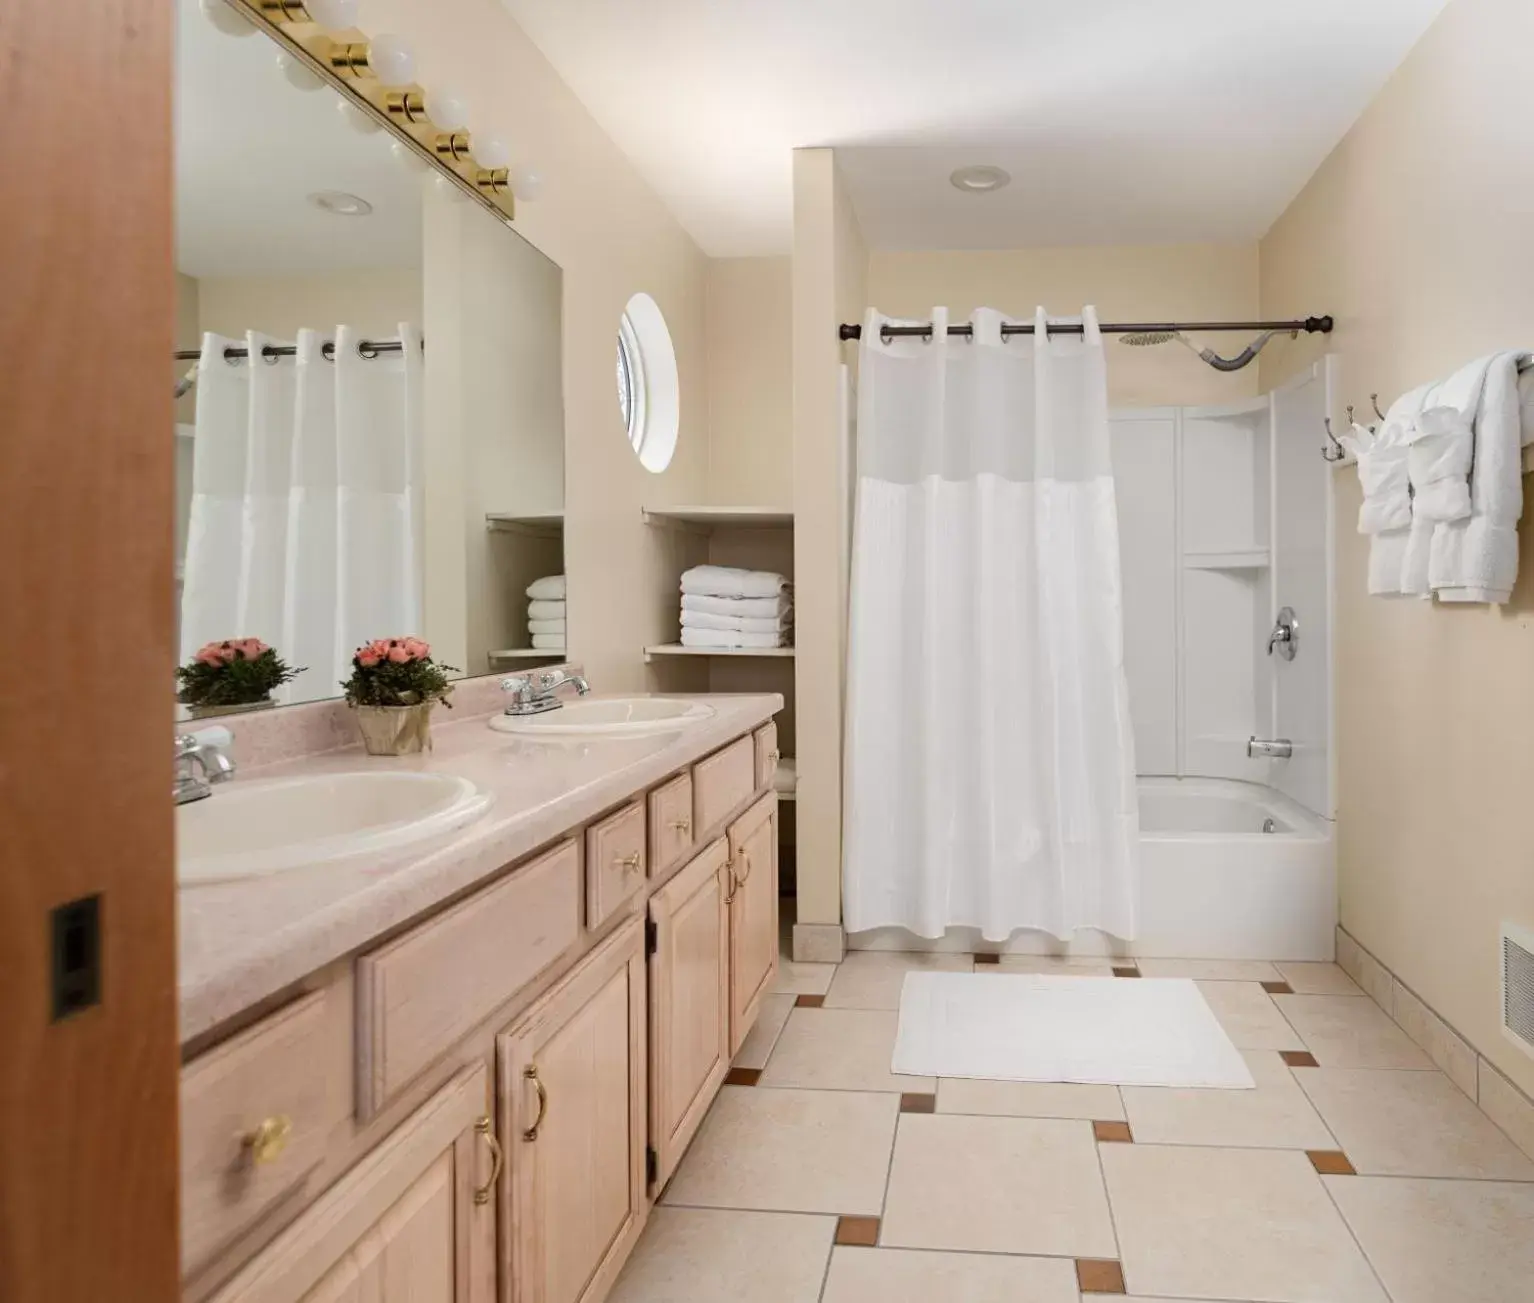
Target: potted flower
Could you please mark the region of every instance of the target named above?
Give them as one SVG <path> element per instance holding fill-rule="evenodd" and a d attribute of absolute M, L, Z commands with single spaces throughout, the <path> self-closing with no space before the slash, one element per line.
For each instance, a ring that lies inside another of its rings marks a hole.
<path fill-rule="evenodd" d="M 256 638 L 241 638 L 206 643 L 190 661 L 177 669 L 178 701 L 190 707 L 194 719 L 273 706 L 272 692 L 304 671 L 284 663 L 273 648 Z"/>
<path fill-rule="evenodd" d="M 439 701 L 451 708 L 448 698 L 453 688 L 447 675 L 455 669 L 432 661 L 429 644 L 415 637 L 377 639 L 355 651 L 352 676 L 342 685 L 348 705 L 355 710 L 367 753 L 377 755 L 397 755 L 417 753 L 431 748 L 430 717 L 433 706 Z"/>

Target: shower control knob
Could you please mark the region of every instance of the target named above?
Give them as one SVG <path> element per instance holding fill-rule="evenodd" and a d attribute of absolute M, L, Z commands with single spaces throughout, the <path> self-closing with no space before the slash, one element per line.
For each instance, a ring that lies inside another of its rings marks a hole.
<path fill-rule="evenodd" d="M 1293 608 L 1286 606 L 1280 610 L 1273 630 L 1270 635 L 1266 650 L 1271 657 L 1275 652 L 1286 661 L 1293 661 L 1298 652 L 1298 640 L 1299 624 Z"/>

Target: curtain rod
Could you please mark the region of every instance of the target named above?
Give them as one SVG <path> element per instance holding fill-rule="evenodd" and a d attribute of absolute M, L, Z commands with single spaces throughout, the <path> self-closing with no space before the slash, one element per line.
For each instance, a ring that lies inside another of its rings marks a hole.
<path fill-rule="evenodd" d="M 370 359 L 384 353 L 399 353 L 403 351 L 403 341 L 396 339 L 373 341 L 363 340 L 358 342 L 357 349 L 360 356 Z M 296 345 L 264 345 L 261 351 L 264 358 L 291 357 L 297 354 Z M 242 360 L 249 356 L 248 347 L 227 347 L 223 354 L 226 361 Z M 197 361 L 201 359 L 202 349 L 174 351 L 173 358 L 177 361 Z M 329 360 L 334 360 L 335 342 L 327 339 L 322 345 L 322 353 Z"/>
<path fill-rule="evenodd" d="M 1334 318 L 1328 315 L 1290 321 L 1210 322 L 1198 323 L 1126 323 L 1102 324 L 1099 328 L 1102 333 L 1123 334 L 1174 332 L 1226 332 L 1275 331 L 1315 333 L 1331 333 L 1334 327 Z M 931 337 L 932 324 L 909 326 L 885 325 L 880 333 L 887 337 Z M 1052 321 L 1048 323 L 1049 332 L 1067 335 L 1084 333 L 1084 325 L 1078 321 L 1056 323 Z M 1001 337 L 1035 334 L 1035 322 L 1018 324 L 1002 323 Z M 862 336 L 862 325 L 842 323 L 839 327 L 840 341 L 860 340 Z M 950 325 L 946 332 L 951 337 L 972 337 L 972 324 Z"/>

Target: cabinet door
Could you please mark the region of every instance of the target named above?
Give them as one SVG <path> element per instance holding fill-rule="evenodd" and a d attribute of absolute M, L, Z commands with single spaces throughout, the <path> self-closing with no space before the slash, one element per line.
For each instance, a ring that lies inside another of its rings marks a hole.
<path fill-rule="evenodd" d="M 505 1185 L 506 1227 L 502 1246 L 510 1303 L 575 1303 L 604 1296 L 643 1226 L 646 1214 L 646 1008 L 643 924 L 636 918 L 591 954 L 498 1040 L 500 1114 L 508 1148 L 509 1181 Z"/>
<path fill-rule="evenodd" d="M 764 995 L 770 989 L 777 972 L 779 953 L 778 918 L 778 886 L 777 795 L 769 792 L 727 830 L 733 883 L 730 902 L 730 1054 L 736 1054 L 755 1021 Z"/>
<path fill-rule="evenodd" d="M 654 1180 L 658 1190 L 669 1179 L 728 1070 L 730 1058 L 729 907 L 727 901 L 732 883 L 727 840 L 722 838 L 711 844 L 649 901 L 655 942 L 649 965 L 651 1054 L 650 1087 L 651 1140 L 656 1153 Z"/>
<path fill-rule="evenodd" d="M 487 1103 L 487 1068 L 478 1065 L 463 1071 L 314 1204 L 216 1296 L 215 1303 L 492 1303 L 495 1291 L 493 1178 L 496 1172 Z"/>

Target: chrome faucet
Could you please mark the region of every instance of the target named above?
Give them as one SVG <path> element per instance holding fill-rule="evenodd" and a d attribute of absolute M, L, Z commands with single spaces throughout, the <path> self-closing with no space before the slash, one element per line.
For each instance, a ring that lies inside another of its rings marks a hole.
<path fill-rule="evenodd" d="M 577 694 L 583 696 L 591 691 L 589 683 L 581 676 L 557 670 L 510 676 L 502 680 L 501 687 L 512 697 L 504 712 L 508 716 L 528 716 L 558 709 L 564 704 L 556 694 L 560 687 L 573 686 Z"/>
<path fill-rule="evenodd" d="M 214 785 L 228 780 L 234 776 L 237 767 L 227 751 L 233 741 L 233 736 L 227 728 L 213 727 L 196 732 L 176 735 L 174 747 L 173 801 L 178 806 L 211 796 Z"/>

